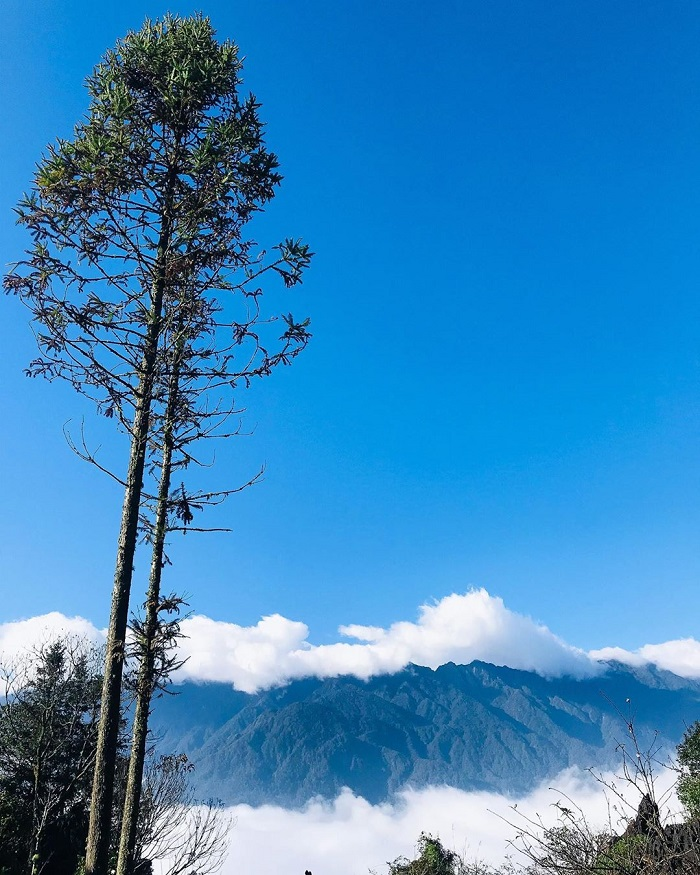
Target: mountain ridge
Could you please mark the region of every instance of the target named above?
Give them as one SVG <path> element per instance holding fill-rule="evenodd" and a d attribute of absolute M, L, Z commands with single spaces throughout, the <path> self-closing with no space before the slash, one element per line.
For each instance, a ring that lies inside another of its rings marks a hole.
<path fill-rule="evenodd" d="M 411 664 L 399 672 L 363 680 L 350 676 L 323 679 L 307 678 L 256 694 L 241 693 L 224 684 L 184 684 L 179 695 L 158 700 L 151 721 L 161 752 L 185 752 L 195 765 L 194 778 L 199 796 L 219 798 L 225 803 L 274 804 L 297 807 L 318 796 L 334 798 L 344 786 L 373 803 L 383 802 L 407 785 L 418 788 L 435 784 L 518 795 L 528 791 L 543 780 L 570 766 L 609 768 L 619 761 L 619 746 L 628 736 L 628 722 L 633 721 L 643 747 L 655 739 L 669 749 L 677 744 L 687 726 L 700 716 L 700 684 L 652 666 L 631 667 L 614 661 L 604 663 L 600 676 L 583 679 L 545 677 L 536 673 L 476 661 L 462 666 L 451 662 L 434 669 Z"/>

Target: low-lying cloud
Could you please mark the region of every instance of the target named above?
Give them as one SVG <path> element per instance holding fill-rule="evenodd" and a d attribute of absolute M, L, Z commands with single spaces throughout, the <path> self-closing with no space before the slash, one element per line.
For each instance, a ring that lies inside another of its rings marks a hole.
<path fill-rule="evenodd" d="M 449 661 L 462 664 L 477 660 L 552 676 L 590 677 L 602 670 L 601 661 L 614 659 L 634 666 L 653 664 L 687 678 L 700 678 L 700 642 L 692 638 L 646 645 L 633 652 L 613 646 L 588 653 L 563 641 L 541 623 L 508 609 L 501 599 L 481 589 L 448 596 L 434 603 L 421 605 L 416 621 L 399 621 L 386 628 L 353 624 L 339 626 L 339 635 L 344 639 L 332 644 L 315 645 L 309 641 L 310 631 L 306 624 L 275 614 L 264 617 L 254 626 L 243 626 L 199 615 L 183 621 L 182 655 L 188 658 L 177 680 L 226 682 L 250 694 L 303 677 L 328 677 L 351 675 L 364 679 L 401 670 L 410 663 L 436 668 Z M 104 633 L 87 619 L 54 613 L 0 625 L 0 653 L 5 658 L 57 635 L 83 636 L 98 643 L 104 641 Z"/>
<path fill-rule="evenodd" d="M 540 815 L 547 826 L 555 825 L 556 817 L 555 803 L 562 801 L 571 808 L 573 800 L 584 811 L 589 825 L 595 828 L 610 828 L 622 832 L 640 799 L 633 791 L 629 794 L 629 806 L 620 805 L 621 822 L 608 823 L 610 813 L 601 784 L 583 770 L 569 769 L 523 798 L 511 799 L 492 793 L 462 791 L 447 787 L 430 787 L 419 791 L 407 789 L 393 802 L 374 806 L 346 790 L 332 802 L 320 800 L 311 802 L 303 810 L 289 810 L 274 806 L 251 807 L 242 804 L 228 809 L 234 820 L 229 854 L 221 875 L 253 872 L 257 875 L 276 875 L 280 872 L 301 873 L 307 870 L 320 875 L 366 875 L 371 869 L 380 875 L 387 872 L 386 863 L 402 856 L 415 856 L 415 844 L 422 830 L 440 838 L 444 844 L 470 859 L 476 858 L 493 865 L 502 862 L 507 854 L 516 855 L 508 843 L 525 824 L 525 817 L 533 819 Z M 660 794 L 664 783 L 672 783 L 662 774 L 658 789 Z"/>

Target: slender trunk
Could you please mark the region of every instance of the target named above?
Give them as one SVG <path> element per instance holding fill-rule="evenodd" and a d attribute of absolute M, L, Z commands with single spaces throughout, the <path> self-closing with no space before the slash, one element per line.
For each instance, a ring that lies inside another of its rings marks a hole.
<path fill-rule="evenodd" d="M 150 420 L 150 415 L 160 333 L 165 283 L 165 264 L 170 243 L 170 220 L 166 213 L 158 248 L 157 270 L 140 374 L 131 440 L 130 458 L 127 473 L 112 597 L 111 611 L 107 637 L 105 663 L 86 853 L 85 875 L 107 875 L 110 845 L 114 782 L 121 715 L 121 693 L 126 631 L 135 551 L 137 541 L 139 512 Z"/>
<path fill-rule="evenodd" d="M 168 505 L 172 468 L 173 435 L 179 378 L 179 370 L 182 342 L 178 339 L 169 383 L 167 407 L 165 416 L 161 470 L 157 501 L 153 546 L 141 650 L 141 661 L 138 674 L 135 712 L 132 730 L 132 742 L 122 819 L 116 875 L 129 875 L 133 872 L 142 784 L 151 700 L 155 681 L 155 663 L 159 620 L 158 616 L 164 549 L 168 518 Z"/>
<path fill-rule="evenodd" d="M 34 775 L 32 806 L 32 829 L 29 846 L 29 852 L 27 864 L 27 870 L 30 875 L 35 874 L 41 836 L 41 827 L 39 823 L 39 791 L 42 775 L 42 762 L 40 753 L 37 751 L 37 758 L 33 769 Z"/>
<path fill-rule="evenodd" d="M 52 721 L 52 707 L 44 705 L 41 715 L 40 729 L 37 740 L 32 770 L 33 774 L 32 803 L 32 823 L 27 868 L 28 875 L 35 875 L 39 859 L 40 848 L 42 841 L 43 825 L 45 810 L 40 818 L 39 805 L 39 796 L 41 785 L 44 779 L 44 754 L 51 745 L 51 735 L 50 728 Z"/>

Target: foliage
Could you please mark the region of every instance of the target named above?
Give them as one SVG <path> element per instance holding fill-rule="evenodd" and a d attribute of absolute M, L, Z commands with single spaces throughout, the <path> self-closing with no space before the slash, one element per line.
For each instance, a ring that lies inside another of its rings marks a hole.
<path fill-rule="evenodd" d="M 633 871 L 642 861 L 648 845 L 648 837 L 636 834 L 622 837 L 613 842 L 597 862 L 600 868 L 604 867 L 615 873 Z"/>
<path fill-rule="evenodd" d="M 184 19 L 169 15 L 121 39 L 86 81 L 91 100 L 87 118 L 76 126 L 74 137 L 51 146 L 37 170 L 33 189 L 17 207 L 19 222 L 33 235 L 33 247 L 4 280 L 6 290 L 18 295 L 29 308 L 36 323 L 40 356 L 29 365 L 28 374 L 66 379 L 80 392 L 92 398 L 102 412 L 132 434 L 139 401 L 149 405 L 148 435 L 151 440 L 162 426 L 175 350 L 180 349 L 178 399 L 179 450 L 201 438 L 233 408 L 201 403 L 202 393 L 245 385 L 280 364 L 287 364 L 306 344 L 308 321 L 298 322 L 291 316 L 260 312 L 266 276 L 279 277 L 287 288 L 300 282 L 311 255 L 308 246 L 288 238 L 268 252 L 242 236 L 245 224 L 271 199 L 281 180 L 276 156 L 266 148 L 255 96 L 240 96 L 241 61 L 234 43 L 217 43 L 209 20 L 200 16 Z M 177 492 L 177 514 L 184 525 L 197 501 Z M 281 344 L 271 351 L 264 336 Z M 182 465 L 193 460 L 185 453 Z"/>
<path fill-rule="evenodd" d="M 424 832 L 420 836 L 417 843 L 418 857 L 411 861 L 404 857 L 399 858 L 389 865 L 389 875 L 497 875 L 489 866 L 479 861 L 468 861 L 454 851 L 446 848 L 440 839 Z"/>
<path fill-rule="evenodd" d="M 677 750 L 680 775 L 677 788 L 677 794 L 689 815 L 694 818 L 700 818 L 700 721 L 693 724 L 686 732 Z"/>
<path fill-rule="evenodd" d="M 0 860 L 8 873 L 42 872 L 48 875 L 70 875 L 84 850 L 101 681 L 96 651 L 76 641 L 61 640 L 39 646 L 25 659 L 0 668 L 3 686 L 0 703 Z"/>
<path fill-rule="evenodd" d="M 0 664 L 0 676 L 3 682 L 0 699 L 0 874 L 5 875 L 72 875 L 80 866 L 84 855 L 101 690 L 101 652 L 87 643 L 69 639 L 59 639 L 40 646 L 12 664 Z M 157 756 L 151 752 L 147 760 L 138 830 L 138 851 L 134 871 L 146 875 L 153 861 L 169 861 L 162 875 L 178 875 L 183 871 L 207 875 L 219 869 L 227 850 L 230 822 L 221 806 L 213 802 L 201 804 L 195 799 L 189 780 L 193 767 L 185 755 Z M 117 764 L 117 798 L 123 798 L 128 760 L 123 754 L 123 734 Z M 111 833 L 111 860 L 116 861 L 120 811 L 114 811 Z"/>

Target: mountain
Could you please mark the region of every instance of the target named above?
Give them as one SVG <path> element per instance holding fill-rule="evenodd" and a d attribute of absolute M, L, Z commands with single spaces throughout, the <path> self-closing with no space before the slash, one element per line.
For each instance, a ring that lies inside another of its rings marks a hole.
<path fill-rule="evenodd" d="M 400 672 L 363 681 L 350 677 L 299 680 L 280 688 L 249 696 L 223 684 L 181 685 L 178 695 L 158 699 L 151 722 L 162 752 L 185 752 L 195 764 L 194 778 L 199 796 L 232 803 L 301 805 L 314 796 L 334 797 L 345 786 L 374 803 L 384 801 L 403 786 L 448 785 L 462 789 L 521 794 L 569 766 L 606 768 L 620 763 L 619 744 L 629 743 L 629 724 L 632 720 L 643 748 L 657 739 L 662 747 L 673 749 L 688 726 L 700 717 L 700 684 L 651 667 L 634 668 L 611 662 L 593 679 L 547 678 L 533 673 L 477 662 L 465 666 L 449 663 L 434 670 L 413 665 Z"/>

